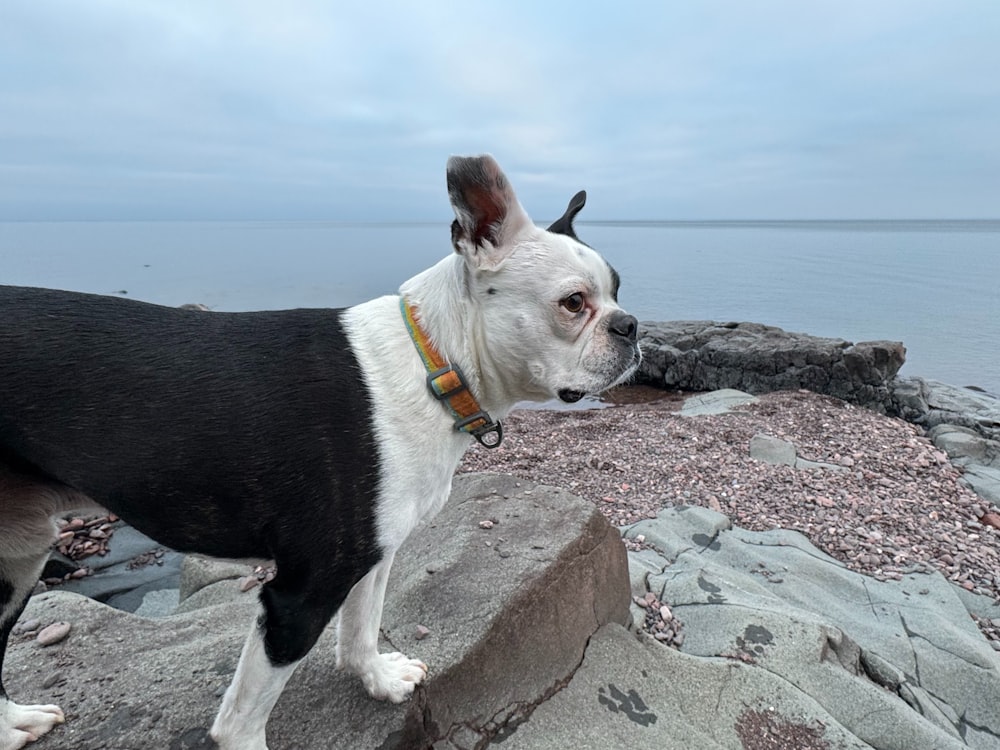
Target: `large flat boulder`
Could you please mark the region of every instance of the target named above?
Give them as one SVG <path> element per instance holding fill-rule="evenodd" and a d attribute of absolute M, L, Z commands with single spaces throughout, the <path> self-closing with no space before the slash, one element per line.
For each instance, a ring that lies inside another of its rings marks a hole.
<path fill-rule="evenodd" d="M 879 581 L 854 572 L 810 544 L 802 534 L 781 529 L 755 533 L 731 526 L 724 516 L 700 507 L 676 507 L 626 530 L 627 537 L 641 537 L 654 548 L 633 559 L 633 594 L 653 593 L 683 624 L 682 655 L 702 661 L 700 673 L 685 660 L 669 657 L 688 673 L 712 675 L 723 661 L 739 680 L 740 688 L 707 691 L 718 717 L 710 738 L 722 747 L 736 749 L 741 706 L 765 712 L 773 705 L 782 717 L 779 723 L 812 727 L 828 745 L 780 745 L 791 747 L 869 747 L 881 750 L 1000 748 L 1000 657 L 978 629 L 969 612 L 992 618 L 1000 616 L 1000 606 L 981 596 L 973 606 L 937 572 L 911 572 L 898 581 Z M 632 748 L 680 748 L 700 745 L 631 743 Z M 680 696 L 663 697 L 663 710 L 677 706 Z M 617 688 L 626 692 L 639 683 L 622 680 Z M 641 624 L 647 612 L 637 607 L 636 620 Z M 680 714 L 689 723 L 691 714 Z"/>
<path fill-rule="evenodd" d="M 777 675 L 731 659 L 697 657 L 665 647 L 649 638 L 639 638 L 618 625 L 607 625 L 592 638 L 585 660 L 566 689 L 544 704 L 503 743 L 504 750 L 562 750 L 566 748 L 627 748 L 631 750 L 785 750 L 871 750 L 869 746 L 850 734 L 821 705 Z"/>
<path fill-rule="evenodd" d="M 390 748 L 473 748 L 515 724 L 568 681 L 583 659 L 588 640 L 602 625 L 628 621 L 629 591 L 626 554 L 619 535 L 592 505 L 564 491 L 492 475 L 457 476 L 451 501 L 436 519 L 418 529 L 397 556 L 390 582 L 383 625 L 384 649 L 399 649 L 430 664 L 430 677 L 408 704 L 393 706 L 371 700 L 356 679 L 334 670 L 334 635 L 330 627 L 294 675 L 273 714 L 268 731 L 271 750 Z M 69 720 L 35 746 L 79 750 L 182 750 L 212 746 L 205 736 L 224 690 L 231 679 L 245 635 L 258 610 L 255 593 L 242 593 L 236 577 L 248 569 L 224 567 L 221 581 L 202 565 L 191 575 L 205 585 L 186 583 L 179 613 L 159 620 L 145 619 L 68 592 L 49 592 L 33 598 L 23 619 L 71 622 L 73 629 L 66 641 L 44 648 L 24 636 L 12 639 L 5 679 L 14 699 L 62 704 Z"/>

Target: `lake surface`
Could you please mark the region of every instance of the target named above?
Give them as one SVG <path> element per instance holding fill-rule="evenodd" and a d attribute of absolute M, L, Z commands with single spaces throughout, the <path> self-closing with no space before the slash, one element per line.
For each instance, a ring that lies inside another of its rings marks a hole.
<path fill-rule="evenodd" d="M 620 300 L 624 307 L 643 320 L 693 319 L 760 322 L 790 330 L 857 341 L 876 339 L 903 340 L 908 352 L 903 374 L 924 376 L 959 385 L 976 385 L 1000 394 L 1000 221 L 666 222 L 578 223 L 578 235 L 605 255 L 623 276 Z M 114 294 L 170 305 L 198 302 L 221 311 L 313 306 L 345 306 L 396 290 L 401 282 L 451 252 L 448 224 L 351 225 L 316 222 L 160 222 L 138 223 L 0 223 L 0 283 L 41 286 Z"/>

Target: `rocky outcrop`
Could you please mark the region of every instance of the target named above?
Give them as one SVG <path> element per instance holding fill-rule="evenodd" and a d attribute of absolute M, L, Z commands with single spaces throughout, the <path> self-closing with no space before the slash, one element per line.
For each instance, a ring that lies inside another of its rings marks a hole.
<path fill-rule="evenodd" d="M 971 430 L 983 437 L 1000 442 L 1000 398 L 975 388 L 954 386 L 939 381 L 917 377 L 898 378 L 892 385 L 892 397 L 890 413 L 930 429 L 940 425 L 954 425 Z"/>
<path fill-rule="evenodd" d="M 386 602 L 383 649 L 399 649 L 431 664 L 429 679 L 409 703 L 395 706 L 369 700 L 356 679 L 335 671 L 332 628 L 297 670 L 272 716 L 269 732 L 271 750 L 384 748 L 470 750 L 500 743 L 513 750 L 589 747 L 661 750 L 775 748 L 1000 749 L 1000 659 L 968 616 L 1000 621 L 1000 605 L 952 586 L 936 573 L 909 573 L 899 581 L 880 582 L 850 571 L 793 531 L 746 532 L 708 509 L 680 506 L 625 530 L 647 548 L 627 555 L 619 535 L 590 504 L 563 491 L 497 475 L 457 476 L 452 499 L 435 521 L 419 528 L 398 555 Z M 48 647 L 19 630 L 11 645 L 6 679 L 15 697 L 62 703 L 69 721 L 37 744 L 38 750 L 190 750 L 213 747 L 205 732 L 234 669 L 246 630 L 258 610 L 254 594 L 242 591 L 247 565 L 186 558 L 182 573 L 179 611 L 161 619 L 138 617 L 72 593 L 57 591 L 33 597 L 23 621 L 68 623 L 68 636 Z M 656 599 L 657 612 L 673 621 L 672 648 L 649 636 L 650 611 L 630 603 L 630 595 Z"/>
<path fill-rule="evenodd" d="M 357 679 L 335 671 L 333 628 L 329 628 L 290 681 L 269 723 L 271 750 L 390 748 L 473 748 L 514 726 L 573 677 L 593 633 L 607 623 L 627 623 L 629 598 L 626 553 L 619 535 L 592 505 L 562 490 L 522 483 L 505 476 L 469 475 L 456 478 L 452 500 L 434 521 L 419 528 L 396 557 L 385 608 L 383 650 L 401 650 L 430 664 L 430 678 L 409 703 L 397 707 L 370 700 Z M 72 593 L 53 591 L 32 598 L 23 621 L 71 623 L 69 637 L 44 649 L 27 634 L 12 639 L 5 679 L 14 697 L 62 704 L 69 721 L 37 744 L 38 749 L 182 750 L 211 747 L 206 730 L 232 676 L 243 640 L 258 610 L 255 594 L 242 592 L 238 578 L 247 574 L 249 567 L 198 561 L 186 567 L 179 613 L 157 620 L 137 617 Z"/>
<path fill-rule="evenodd" d="M 901 342 L 875 341 L 858 343 L 787 332 L 779 328 L 753 323 L 721 323 L 710 321 L 677 321 L 641 323 L 640 344 L 645 357 L 636 382 L 670 390 L 763 393 L 782 390 L 804 389 L 831 396 L 920 425 L 932 431 L 932 439 L 964 470 L 967 483 L 982 497 L 1000 504 L 1000 398 L 975 388 L 954 386 L 920 377 L 896 377 L 905 359 L 905 348 Z M 711 413 L 717 406 L 694 403 L 691 415 Z"/>
<path fill-rule="evenodd" d="M 934 380 L 912 377 L 897 379 L 892 385 L 892 401 L 890 413 L 925 427 L 936 446 L 946 452 L 953 463 L 962 467 L 965 481 L 978 495 L 994 503 L 1000 504 L 1000 399 L 986 392 L 968 387 L 957 387 Z"/>
<path fill-rule="evenodd" d="M 630 557 L 633 594 L 640 599 L 649 594 L 669 603 L 672 617 L 683 622 L 681 654 L 656 657 L 670 680 L 691 679 L 698 687 L 700 702 L 639 677 L 638 670 L 613 682 L 618 692 L 640 698 L 646 713 L 664 717 L 668 725 L 676 712 L 701 726 L 706 739 L 689 747 L 932 748 L 1000 748 L 1000 657 L 977 629 L 970 615 L 996 618 L 1000 608 L 993 600 L 964 592 L 936 572 L 913 572 L 896 581 L 878 581 L 854 572 L 810 544 L 802 534 L 780 529 L 756 533 L 733 527 L 725 517 L 705 508 L 680 506 L 626 529 L 627 538 L 641 539 L 650 548 Z M 606 714 L 621 729 L 619 747 L 655 747 L 638 727 Z M 763 730 L 785 738 L 785 744 L 740 744 L 753 721 L 769 725 Z M 547 706 L 530 720 L 537 727 L 556 708 Z M 637 627 L 649 621 L 647 610 L 634 606 Z"/>
<path fill-rule="evenodd" d="M 640 329 L 640 344 L 645 358 L 637 381 L 660 388 L 700 391 L 736 389 L 755 394 L 773 391 L 803 388 L 884 412 L 891 401 L 890 384 L 905 360 L 905 349 L 901 342 L 879 341 L 852 343 L 841 339 L 816 337 L 755 323 L 721 323 L 710 321 L 674 321 L 670 322 L 644 322 Z"/>

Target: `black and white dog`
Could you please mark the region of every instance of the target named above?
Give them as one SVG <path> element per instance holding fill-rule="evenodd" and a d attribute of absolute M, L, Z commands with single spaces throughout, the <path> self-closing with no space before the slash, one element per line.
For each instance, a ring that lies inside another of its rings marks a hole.
<path fill-rule="evenodd" d="M 229 558 L 270 558 L 278 574 L 261 592 L 262 615 L 252 626 L 210 735 L 223 750 L 266 750 L 265 724 L 286 682 L 334 615 L 338 615 L 337 667 L 356 673 L 374 698 L 403 702 L 426 675 L 426 665 L 398 653 L 378 654 L 377 643 L 386 582 L 395 553 L 414 527 L 446 502 L 454 471 L 472 436 L 490 447 L 502 437 L 498 421 L 518 400 L 577 399 L 625 380 L 639 365 L 636 320 L 617 305 L 618 275 L 596 252 L 576 239 L 571 222 L 586 198 L 578 193 L 562 218 L 545 231 L 531 223 L 495 160 L 486 156 L 449 160 L 446 180 L 456 219 L 451 228 L 455 253 L 403 284 L 399 296 L 387 296 L 347 309 L 233 313 L 198 312 L 100 296 L 30 288 L 0 287 L 0 655 L 48 556 L 56 532 L 52 517 L 72 509 L 103 507 L 170 548 Z M 15 704 L 0 685 L 0 750 L 18 750 L 65 720 L 59 706 Z"/>

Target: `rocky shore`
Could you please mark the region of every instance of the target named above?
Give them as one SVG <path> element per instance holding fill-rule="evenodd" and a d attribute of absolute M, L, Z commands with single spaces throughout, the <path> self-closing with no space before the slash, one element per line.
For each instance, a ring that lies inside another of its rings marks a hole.
<path fill-rule="evenodd" d="M 702 321 L 644 322 L 640 328 L 640 344 L 645 358 L 636 382 L 660 389 L 698 392 L 729 388 L 756 394 L 801 389 L 834 397 L 879 413 L 897 417 L 929 430 L 929 437 L 964 469 L 965 481 L 990 502 L 1000 502 L 1000 398 L 973 386 L 957 386 L 919 377 L 898 377 L 906 352 L 903 342 L 885 341 L 851 342 L 840 339 L 817 337 L 754 323 Z"/>
<path fill-rule="evenodd" d="M 763 324 L 682 321 L 642 324 L 639 337 L 645 360 L 637 383 L 609 395 L 600 407 L 581 412 L 521 410 L 509 416 L 506 443 L 498 451 L 471 450 L 460 471 L 490 470 L 564 487 L 594 502 L 614 525 L 628 525 L 679 505 L 700 505 L 724 514 L 746 529 L 800 529 L 813 543 L 856 570 L 881 578 L 896 578 L 912 566 L 929 565 L 966 589 L 1000 598 L 1000 565 L 996 529 L 1000 522 L 1000 400 L 984 392 L 919 378 L 898 378 L 906 350 L 900 342 L 853 342 L 786 332 Z M 47 582 L 133 612 L 144 605 L 149 613 L 174 604 L 181 558 L 111 519 L 75 520 L 62 528 L 59 551 L 46 571 Z M 687 393 L 719 389 L 740 389 L 750 395 L 706 408 L 681 407 Z M 768 440 L 786 444 L 794 459 L 768 463 L 752 451 Z M 996 640 L 997 627 L 986 624 L 983 631 Z"/>
<path fill-rule="evenodd" d="M 400 551 L 387 594 L 382 649 L 404 651 L 432 665 L 427 680 L 407 704 L 393 705 L 370 700 L 357 680 L 336 671 L 332 627 L 292 677 L 268 725 L 272 750 L 481 750 L 500 743 L 515 750 L 628 747 L 637 750 L 908 750 L 912 748 L 998 750 L 1000 741 L 1000 657 L 976 628 L 970 614 L 1000 618 L 1000 607 L 928 569 L 881 581 L 850 570 L 792 530 L 747 531 L 720 513 L 689 504 L 669 508 L 648 519 L 615 531 L 595 504 L 560 489 L 502 475 L 468 474 L 457 476 L 451 500 L 433 523 L 421 525 Z M 249 566 L 187 557 L 184 562 L 177 610 L 161 621 L 135 616 L 61 590 L 32 597 L 24 618 L 40 630 L 13 636 L 7 666 L 10 683 L 27 695 L 64 704 L 68 720 L 37 746 L 81 750 L 190 750 L 214 747 L 206 732 L 258 605 L 244 585 Z"/>
<path fill-rule="evenodd" d="M 800 531 L 817 547 L 854 570 L 881 580 L 899 580 L 905 572 L 929 566 L 966 590 L 1000 601 L 1000 508 L 965 485 L 963 471 L 915 425 L 809 391 L 797 390 L 750 396 L 734 408 L 727 398 L 724 413 L 690 415 L 682 408 L 683 395 L 647 391 L 642 401 L 588 412 L 518 411 L 508 417 L 505 444 L 494 451 L 476 450 L 467 454 L 461 471 L 494 471 L 562 486 L 593 502 L 614 526 L 624 526 L 655 517 L 664 507 L 699 506 L 724 514 L 734 525 L 750 530 L 790 529 Z M 983 622 L 983 632 L 1000 648 L 1000 623 Z M 758 452 L 782 442 L 787 456 Z"/>
<path fill-rule="evenodd" d="M 518 410 L 509 416 L 500 449 L 470 449 L 459 473 L 500 472 L 504 477 L 459 476 L 450 506 L 413 539 L 414 558 L 396 565 L 388 601 L 385 639 L 435 665 L 427 690 L 407 707 L 374 707 L 348 679 L 332 678 L 329 643 L 290 686 L 306 707 L 278 706 L 276 748 L 340 746 L 478 748 L 500 739 L 513 748 L 624 746 L 643 748 L 1000 748 L 1000 401 L 989 393 L 918 378 L 899 378 L 906 351 L 900 342 L 851 342 L 807 336 L 757 324 L 697 322 L 643 324 L 640 341 L 646 358 L 638 384 L 621 388 L 585 411 Z M 35 597 L 11 640 L 10 683 L 76 707 L 66 730 L 79 750 L 116 747 L 130 732 L 157 747 L 207 747 L 204 729 L 232 669 L 264 568 L 180 558 L 111 518 L 66 521 L 48 582 L 57 590 Z M 155 681 L 133 666 L 139 652 L 155 666 Z M 229 655 L 189 670 L 205 649 Z M 499 655 L 519 652 L 530 649 L 513 671 Z M 604 527 L 622 532 L 627 556 L 609 539 Z M 109 688 L 119 708 L 109 714 L 99 693 Z M 622 598 L 624 577 L 630 578 L 631 606 Z M 89 565 L 95 575 L 75 573 L 76 564 Z M 97 605 L 92 598 L 144 617 Z"/>

